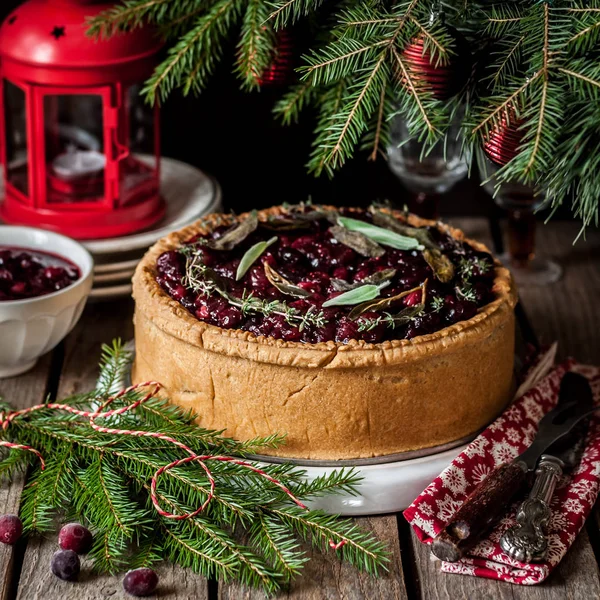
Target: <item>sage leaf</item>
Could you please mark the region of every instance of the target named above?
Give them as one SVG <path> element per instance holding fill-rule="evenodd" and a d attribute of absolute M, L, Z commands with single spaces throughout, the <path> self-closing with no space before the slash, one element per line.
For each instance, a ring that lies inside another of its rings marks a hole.
<path fill-rule="evenodd" d="M 348 315 L 350 319 L 355 319 L 365 312 L 379 312 L 391 308 L 405 297 L 417 291 L 422 290 L 423 296 L 427 280 L 422 284 L 414 288 L 389 297 L 376 299 L 364 302 L 354 307 Z"/>
<path fill-rule="evenodd" d="M 231 250 L 245 239 L 258 228 L 258 217 L 256 211 L 252 211 L 245 220 L 227 230 L 220 238 L 213 240 L 206 240 L 205 245 L 214 250 Z"/>
<path fill-rule="evenodd" d="M 385 250 L 378 244 L 363 234 L 355 231 L 351 231 L 341 226 L 337 225 L 330 228 L 329 231 L 336 240 L 342 244 L 350 248 L 362 256 L 371 257 L 378 257 L 385 254 Z"/>
<path fill-rule="evenodd" d="M 377 225 L 395 232 L 404 236 L 411 237 L 415 239 L 423 246 L 431 249 L 438 248 L 431 235 L 426 229 L 422 228 L 413 227 L 407 224 L 403 223 L 391 214 L 371 208 L 373 222 Z"/>
<path fill-rule="evenodd" d="M 351 218 L 345 217 L 338 217 L 338 223 L 350 231 L 355 231 L 361 233 L 372 240 L 380 244 L 386 245 L 399 250 L 407 250 L 418 249 L 420 250 L 424 247 L 415 239 L 366 222 Z"/>
<path fill-rule="evenodd" d="M 331 278 L 330 283 L 335 291 L 346 291 L 357 288 L 365 284 L 374 284 L 376 285 L 387 281 L 391 281 L 396 274 L 396 269 L 384 269 L 366 277 L 361 281 L 350 283 L 342 279 L 335 278 Z"/>
<path fill-rule="evenodd" d="M 266 262 L 263 263 L 265 274 L 270 283 L 279 291 L 284 294 L 297 297 L 304 298 L 311 296 L 311 293 L 304 289 L 292 283 L 276 271 Z"/>
<path fill-rule="evenodd" d="M 246 252 L 239 263 L 236 274 L 236 281 L 239 281 L 258 258 L 264 253 L 266 249 L 279 239 L 275 236 L 268 240 L 259 242 L 250 247 Z"/>
<path fill-rule="evenodd" d="M 356 305 L 373 299 L 379 296 L 380 290 L 388 284 L 387 282 L 379 285 L 367 284 L 355 289 L 350 290 L 326 301 L 321 305 L 325 308 L 333 306 Z"/>
<path fill-rule="evenodd" d="M 441 250 L 430 234 L 426 229 L 413 227 L 401 222 L 392 215 L 375 209 L 371 207 L 372 215 L 374 223 L 390 229 L 400 234 L 415 238 L 424 247 L 423 256 L 439 281 L 446 283 L 450 281 L 454 276 L 455 269 L 453 264 L 450 260 Z"/>
<path fill-rule="evenodd" d="M 437 249 L 430 249 L 426 248 L 423 252 L 423 256 L 427 263 L 431 268 L 436 278 L 443 283 L 449 282 L 454 277 L 455 269 L 453 264 L 447 256 Z"/>

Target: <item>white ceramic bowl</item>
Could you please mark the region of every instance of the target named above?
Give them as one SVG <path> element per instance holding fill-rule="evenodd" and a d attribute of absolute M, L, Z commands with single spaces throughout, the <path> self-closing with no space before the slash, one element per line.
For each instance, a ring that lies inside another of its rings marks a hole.
<path fill-rule="evenodd" d="M 0 246 L 16 247 L 53 253 L 69 259 L 80 269 L 81 277 L 71 285 L 54 293 L 29 299 L 10 301 L 0 301 L 0 378 L 18 375 L 32 368 L 39 357 L 54 348 L 71 330 L 79 320 L 92 286 L 93 274 L 93 260 L 90 254 L 82 245 L 71 239 L 58 234 L 34 228 L 15 226 L 0 226 Z"/>

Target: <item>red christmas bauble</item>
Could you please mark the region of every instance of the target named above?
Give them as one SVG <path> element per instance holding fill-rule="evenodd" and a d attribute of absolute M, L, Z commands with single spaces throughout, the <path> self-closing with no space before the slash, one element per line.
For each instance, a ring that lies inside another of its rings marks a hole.
<path fill-rule="evenodd" d="M 496 127 L 490 131 L 483 145 L 484 152 L 491 161 L 501 166 L 505 165 L 517 156 L 519 147 L 521 145 L 524 133 L 520 128 L 522 121 L 514 117 L 509 120 L 505 115 Z"/>
<path fill-rule="evenodd" d="M 277 36 L 272 62 L 257 80 L 260 87 L 275 86 L 282 86 L 289 83 L 293 74 L 293 45 L 291 35 L 286 30 L 281 30 L 276 34 Z"/>
<path fill-rule="evenodd" d="M 432 93 L 437 100 L 445 100 L 457 94 L 463 86 L 468 78 L 470 66 L 470 54 L 463 38 L 457 32 L 454 36 L 456 41 L 455 52 L 445 64 L 437 64 L 436 60 L 432 58 L 430 51 L 425 49 L 423 36 L 416 37 L 404 50 L 402 54 L 405 62 L 410 72 L 412 79 Z"/>

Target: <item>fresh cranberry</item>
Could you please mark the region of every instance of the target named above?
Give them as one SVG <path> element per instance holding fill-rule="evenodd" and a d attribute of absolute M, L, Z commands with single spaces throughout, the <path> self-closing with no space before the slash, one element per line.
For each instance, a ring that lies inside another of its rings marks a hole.
<path fill-rule="evenodd" d="M 237 269 L 239 265 L 239 259 L 222 264 L 215 264 L 213 268 L 217 273 L 223 277 L 230 279 L 235 279 L 236 277 Z"/>
<path fill-rule="evenodd" d="M 322 287 L 317 282 L 311 281 L 302 281 L 297 283 L 298 286 L 313 295 L 321 293 Z"/>
<path fill-rule="evenodd" d="M 381 315 L 375 312 L 365 312 L 356 321 L 359 327 L 358 334 L 359 338 L 369 343 L 378 343 L 382 341 L 385 335 L 385 324 L 381 322 L 377 323 Z"/>
<path fill-rule="evenodd" d="M 303 254 L 299 251 L 293 247 L 286 246 L 282 248 L 281 244 L 277 251 L 277 257 L 278 261 L 282 263 L 288 267 L 292 267 L 303 266 L 305 262 L 305 258 Z"/>
<path fill-rule="evenodd" d="M 53 574 L 61 580 L 72 581 L 76 579 L 80 572 L 80 560 L 78 554 L 71 550 L 60 550 L 55 552 L 51 560 L 51 570 Z"/>
<path fill-rule="evenodd" d="M 16 543 L 22 535 L 23 525 L 19 517 L 13 514 L 7 514 L 0 517 L 0 542 L 5 544 L 12 545 Z"/>
<path fill-rule="evenodd" d="M 58 538 L 59 546 L 64 550 L 71 550 L 79 554 L 87 553 L 90 549 L 93 541 L 93 536 L 89 529 L 78 523 L 69 523 L 61 528 Z"/>
<path fill-rule="evenodd" d="M 338 267 L 332 272 L 332 277 L 346 281 L 348 280 L 350 273 L 349 269 L 346 267 Z"/>
<path fill-rule="evenodd" d="M 410 306 L 415 306 L 421 303 L 422 298 L 422 294 L 421 290 L 417 290 L 412 292 L 403 298 L 403 302 L 405 306 L 409 307 Z"/>
<path fill-rule="evenodd" d="M 345 316 L 340 318 L 337 324 L 335 338 L 336 341 L 346 343 L 353 339 L 358 339 L 358 329 L 359 327 L 356 321 L 351 320 Z"/>
<path fill-rule="evenodd" d="M 157 260 L 157 271 L 167 278 L 175 280 L 175 279 L 180 280 L 183 274 L 182 254 L 173 250 L 162 253 Z"/>
<path fill-rule="evenodd" d="M 265 273 L 264 268 L 262 264 L 258 264 L 251 267 L 247 276 L 250 284 L 255 290 L 259 292 L 263 292 L 271 285 Z"/>
<path fill-rule="evenodd" d="M 346 267 L 352 264 L 355 259 L 357 255 L 354 251 L 347 247 L 342 245 L 340 245 L 332 250 L 331 266 L 339 266 Z"/>
<path fill-rule="evenodd" d="M 457 300 L 452 308 L 447 311 L 447 320 L 453 323 L 470 319 L 477 313 L 477 303 L 465 300 Z"/>
<path fill-rule="evenodd" d="M 237 307 L 229 306 L 217 312 L 217 323 L 219 327 L 226 328 L 235 328 L 242 322 L 243 316 L 240 310 Z"/>
<path fill-rule="evenodd" d="M 123 582 L 123 589 L 129 594 L 138 597 L 148 596 L 154 594 L 158 586 L 159 578 L 156 572 L 149 568 L 140 568 L 129 571 L 125 576 Z"/>

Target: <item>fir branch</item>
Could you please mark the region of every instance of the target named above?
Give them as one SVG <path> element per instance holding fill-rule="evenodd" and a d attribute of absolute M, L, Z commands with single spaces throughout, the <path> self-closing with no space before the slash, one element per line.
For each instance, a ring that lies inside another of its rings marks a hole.
<path fill-rule="evenodd" d="M 310 537 L 318 547 L 328 541 L 345 542 L 338 555 L 373 573 L 385 566 L 387 555 L 382 545 L 369 534 L 358 530 L 355 525 L 321 513 L 300 509 L 283 489 L 255 472 L 233 462 L 209 462 L 216 485 L 213 501 L 197 517 L 188 516 L 211 495 L 209 479 L 200 465 L 193 463 L 165 470 L 154 492 L 162 509 L 187 519 L 173 522 L 155 508 L 151 498 L 151 482 L 160 469 L 180 459 L 183 453 L 177 445 L 145 436 L 120 435 L 91 428 L 86 416 L 63 414 L 65 403 L 49 405 L 12 420 L 9 429 L 12 440 L 38 448 L 47 458 L 47 469 L 35 468 L 22 496 L 21 513 L 27 532 L 50 530 L 57 511 L 72 516 L 93 528 L 95 539 L 91 554 L 96 571 L 112 573 L 133 566 L 147 565 L 166 559 L 210 577 L 232 579 L 273 592 L 300 571 L 306 561 L 297 539 Z M 139 406 L 120 416 L 112 426 L 120 428 L 137 426 L 137 431 L 150 421 L 168 429 L 180 439 L 192 439 L 215 455 L 225 452 L 241 455 L 254 447 L 279 441 L 275 436 L 240 443 L 194 425 L 189 414 L 166 404 L 161 400 L 154 403 L 148 411 Z M 343 470 L 310 482 L 303 482 L 303 472 L 288 464 L 264 466 L 264 472 L 304 498 L 330 493 L 354 493 L 358 480 L 355 473 Z M 105 347 L 100 390 L 112 387 L 123 368 L 124 348 L 116 342 L 112 347 Z M 141 398 L 136 390 L 130 390 L 111 402 L 112 407 L 130 406 Z M 97 392 L 71 398 L 74 405 L 88 404 L 91 396 L 100 405 L 107 404 L 107 396 Z"/>

